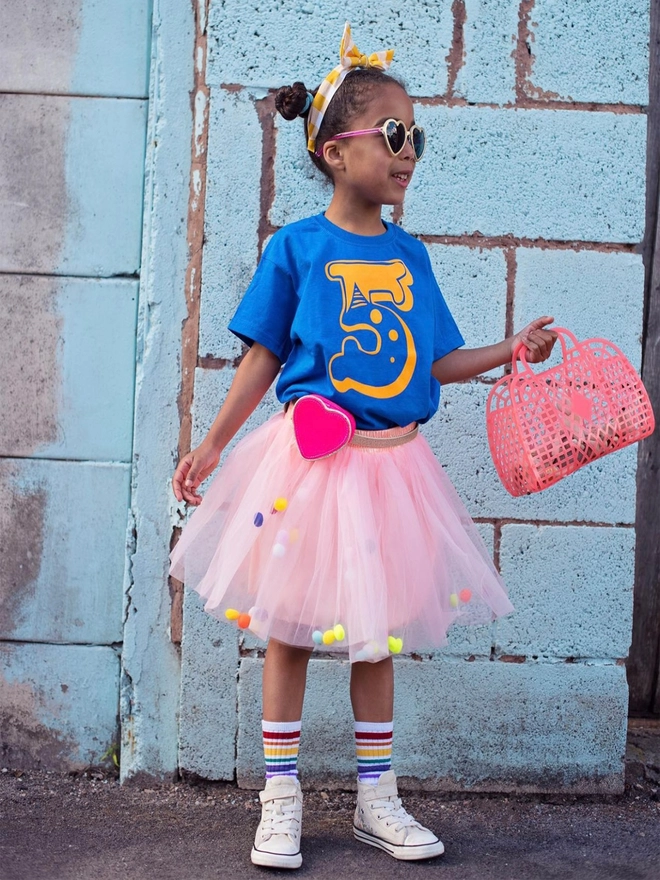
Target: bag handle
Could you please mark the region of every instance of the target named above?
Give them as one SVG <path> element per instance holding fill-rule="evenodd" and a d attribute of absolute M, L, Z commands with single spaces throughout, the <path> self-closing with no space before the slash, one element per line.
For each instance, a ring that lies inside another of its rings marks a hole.
<path fill-rule="evenodd" d="M 528 363 L 526 356 L 526 345 L 521 341 L 516 347 L 512 355 L 512 375 L 517 375 L 526 372 L 534 375 L 534 372 Z M 565 362 L 570 352 L 579 348 L 579 342 L 575 335 L 569 330 L 563 327 L 554 327 L 553 330 L 557 333 L 562 349 L 562 355 Z M 523 369 L 518 370 L 518 360 L 522 361 Z M 571 342 L 572 346 L 570 350 L 567 345 L 566 338 Z"/>

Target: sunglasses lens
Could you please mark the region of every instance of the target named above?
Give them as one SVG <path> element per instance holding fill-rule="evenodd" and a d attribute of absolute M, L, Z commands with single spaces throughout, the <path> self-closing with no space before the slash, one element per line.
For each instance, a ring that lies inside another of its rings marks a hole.
<path fill-rule="evenodd" d="M 391 151 L 395 156 L 402 150 L 405 144 L 406 134 L 406 130 L 403 123 L 390 119 L 386 124 L 385 134 Z"/>
<path fill-rule="evenodd" d="M 425 148 L 425 134 L 423 129 L 414 125 L 411 131 L 413 149 L 417 160 L 421 159 Z"/>

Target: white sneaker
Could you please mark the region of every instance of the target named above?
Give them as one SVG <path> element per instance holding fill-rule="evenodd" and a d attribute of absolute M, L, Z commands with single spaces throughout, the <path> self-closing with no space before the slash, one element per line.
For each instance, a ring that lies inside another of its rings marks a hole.
<path fill-rule="evenodd" d="M 401 860 L 414 860 L 430 858 L 441 855 L 444 851 L 444 846 L 434 833 L 419 824 L 404 808 L 398 795 L 395 773 L 390 770 L 380 776 L 378 783 L 374 786 L 358 781 L 358 798 L 354 821 L 354 834 L 357 839 L 370 845 L 383 849 L 395 858 Z"/>
<path fill-rule="evenodd" d="M 269 867 L 294 869 L 300 867 L 302 863 L 300 848 L 302 813 L 302 792 L 297 778 L 292 776 L 275 776 L 267 780 L 265 788 L 259 795 L 262 806 L 262 814 L 251 853 L 252 864 Z"/>

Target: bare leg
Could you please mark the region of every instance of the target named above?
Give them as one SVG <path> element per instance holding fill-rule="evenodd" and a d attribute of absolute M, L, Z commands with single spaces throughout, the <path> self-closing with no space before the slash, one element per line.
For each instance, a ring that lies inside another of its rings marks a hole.
<path fill-rule="evenodd" d="M 293 722 L 301 719 L 306 680 L 306 672 L 311 650 L 290 646 L 270 638 L 267 649 L 263 673 L 263 717 L 265 721 L 278 722 Z"/>
<path fill-rule="evenodd" d="M 350 693 L 354 716 L 356 721 L 370 722 L 392 722 L 393 714 L 394 682 L 392 661 L 391 657 L 375 663 L 365 662 L 352 663 L 351 672 Z"/>

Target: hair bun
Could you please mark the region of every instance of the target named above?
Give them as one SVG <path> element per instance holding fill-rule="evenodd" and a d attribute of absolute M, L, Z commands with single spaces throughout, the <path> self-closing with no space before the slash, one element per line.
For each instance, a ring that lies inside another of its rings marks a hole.
<path fill-rule="evenodd" d="M 304 84 L 298 81 L 293 83 L 293 85 L 281 87 L 276 93 L 275 98 L 275 105 L 276 109 L 284 119 L 291 121 L 301 115 L 306 115 L 310 103 L 309 98 L 310 94 Z"/>

